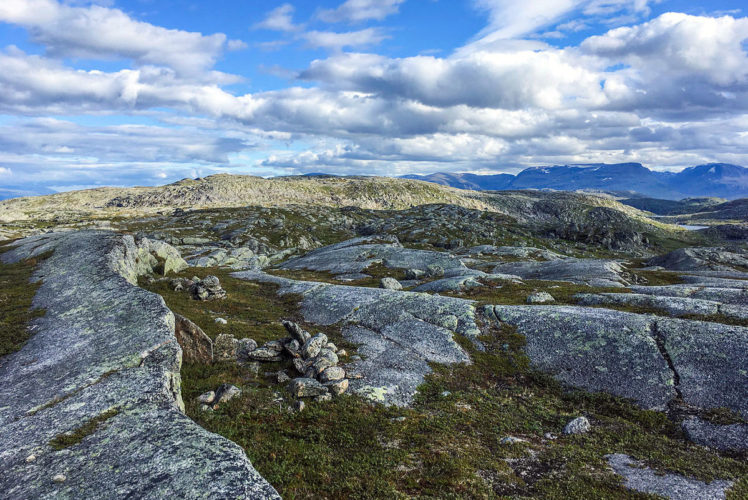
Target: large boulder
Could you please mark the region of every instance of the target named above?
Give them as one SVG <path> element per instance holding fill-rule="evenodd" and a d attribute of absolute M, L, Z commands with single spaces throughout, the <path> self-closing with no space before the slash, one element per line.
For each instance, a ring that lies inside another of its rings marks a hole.
<path fill-rule="evenodd" d="M 175 320 L 175 335 L 183 353 L 183 360 L 190 362 L 211 363 L 213 360 L 213 342 L 203 331 L 200 327 L 187 318 L 178 314 L 174 314 Z"/>

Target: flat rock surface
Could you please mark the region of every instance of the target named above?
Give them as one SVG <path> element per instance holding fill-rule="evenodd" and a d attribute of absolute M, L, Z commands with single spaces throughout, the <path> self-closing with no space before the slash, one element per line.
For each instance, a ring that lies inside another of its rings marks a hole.
<path fill-rule="evenodd" d="M 33 305 L 47 310 L 44 316 L 34 321 L 35 334 L 21 350 L 0 360 L 0 428 L 0 489 L 6 498 L 163 498 L 230 497 L 279 498 L 274 489 L 256 472 L 242 450 L 230 441 L 204 430 L 182 413 L 179 372 L 182 353 L 174 335 L 174 318 L 160 297 L 134 286 L 137 275 L 145 271 L 143 250 L 130 237 L 107 232 L 49 233 L 21 240 L 1 258 L 5 262 L 13 262 L 54 249 L 53 255 L 41 263 L 33 277 L 43 280 Z M 110 416 L 78 443 L 56 452 L 49 444 L 56 436 L 75 430 L 105 415 Z M 63 483 L 51 480 L 57 473 L 67 476 Z M 33 453 L 35 461 L 25 460 Z"/>
<path fill-rule="evenodd" d="M 623 269 L 618 262 L 612 260 L 567 258 L 559 260 L 532 262 L 519 262 L 503 263 L 494 267 L 493 272 L 518 275 L 524 279 L 533 279 L 559 281 L 588 284 L 592 286 L 622 287 L 627 283 L 622 276 Z"/>
<path fill-rule="evenodd" d="M 718 425 L 696 418 L 691 418 L 683 421 L 682 427 L 689 440 L 698 444 L 711 447 L 716 449 L 742 452 L 748 450 L 748 425 L 740 423 L 725 425 Z"/>
<path fill-rule="evenodd" d="M 465 265 L 456 257 L 448 253 L 404 248 L 395 238 L 379 236 L 356 238 L 340 243 L 323 247 L 296 258 L 291 259 L 278 266 L 282 269 L 293 270 L 303 269 L 317 271 L 324 271 L 336 274 L 350 274 L 361 273 L 372 264 L 382 263 L 389 268 L 396 269 L 417 269 L 425 271 L 429 265 L 436 265 L 441 267 L 445 270 L 453 270 L 468 271 Z M 382 243 L 378 241 L 388 239 L 392 241 Z"/>
<path fill-rule="evenodd" d="M 365 360 L 353 362 L 346 369 L 363 375 L 363 379 L 351 380 L 351 389 L 370 398 L 390 404 L 403 405 L 409 404 L 424 376 L 431 371 L 428 362 L 451 363 L 470 362 L 469 356 L 453 339 L 454 334 L 462 335 L 472 340 L 480 348 L 477 338 L 480 332 L 475 322 L 475 311 L 471 301 L 425 294 L 382 289 L 295 281 L 258 272 L 247 271 L 233 274 L 238 278 L 256 281 L 276 283 L 281 286 L 279 294 L 298 293 L 302 295 L 301 310 L 304 320 L 321 325 L 342 324 L 344 337 L 360 345 L 359 351 L 366 356 Z"/>
<path fill-rule="evenodd" d="M 666 405 L 675 395 L 673 374 L 659 350 L 651 331 L 653 317 L 604 309 L 569 306 L 486 306 L 486 316 L 515 326 L 527 339 L 526 353 L 535 367 L 570 385 L 592 391 L 602 391 L 632 399 L 642 407 L 654 409 L 664 409 Z"/>
<path fill-rule="evenodd" d="M 676 474 L 662 474 L 644 466 L 639 462 L 624 454 L 613 454 L 606 457 L 610 466 L 616 473 L 624 478 L 624 484 L 626 488 L 637 491 L 661 496 L 673 500 L 720 500 L 726 498 L 726 490 L 732 486 L 733 482 L 724 480 L 716 480 L 708 483 Z"/>

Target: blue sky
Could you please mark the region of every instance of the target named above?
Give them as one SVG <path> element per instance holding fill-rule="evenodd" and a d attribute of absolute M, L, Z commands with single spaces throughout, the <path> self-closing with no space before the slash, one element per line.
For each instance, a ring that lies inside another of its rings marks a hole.
<path fill-rule="evenodd" d="M 1 0 L 0 5 L 0 198 L 107 185 L 152 185 L 225 171 L 266 176 L 315 172 L 386 175 L 436 172 L 516 172 L 529 165 L 637 161 L 656 169 L 672 170 L 712 161 L 748 165 L 748 19 L 740 1 L 628 0 L 465 0 L 340 0 L 321 2 L 134 0 Z"/>

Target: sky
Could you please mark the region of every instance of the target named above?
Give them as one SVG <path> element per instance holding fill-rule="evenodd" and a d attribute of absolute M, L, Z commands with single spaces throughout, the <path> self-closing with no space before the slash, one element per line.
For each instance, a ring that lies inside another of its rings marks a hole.
<path fill-rule="evenodd" d="M 216 0 L 0 0 L 0 198 L 103 186 L 155 185 L 222 172 L 267 176 L 321 173 L 392 176 L 436 172 L 515 173 L 529 166 L 588 163 L 639 162 L 655 170 L 673 170 L 714 161 L 748 166 L 748 23 L 743 0 L 337 0 L 322 1 Z"/>

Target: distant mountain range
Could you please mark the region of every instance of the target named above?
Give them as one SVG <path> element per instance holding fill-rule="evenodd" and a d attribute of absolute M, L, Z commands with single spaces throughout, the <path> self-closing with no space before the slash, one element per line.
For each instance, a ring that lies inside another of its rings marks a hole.
<path fill-rule="evenodd" d="M 484 190 L 544 189 L 565 190 L 591 190 L 633 192 L 661 199 L 679 199 L 689 197 L 718 197 L 732 199 L 748 197 L 748 168 L 730 164 L 714 163 L 687 168 L 678 173 L 653 171 L 638 163 L 623 163 L 619 164 L 602 164 L 538 167 L 527 168 L 516 175 L 506 174 L 487 175 L 440 173 L 425 175 L 407 175 L 403 178 L 422 180 L 463 189 Z"/>

